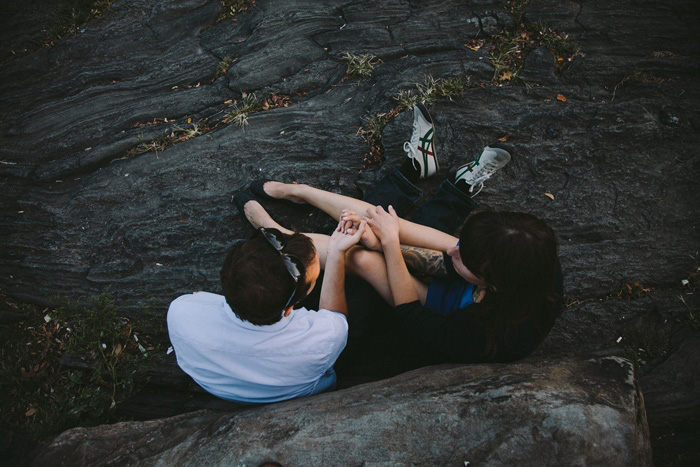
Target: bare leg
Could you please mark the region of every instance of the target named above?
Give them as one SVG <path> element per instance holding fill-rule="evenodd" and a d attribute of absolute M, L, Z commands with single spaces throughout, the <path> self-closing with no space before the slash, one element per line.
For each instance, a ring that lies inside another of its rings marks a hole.
<path fill-rule="evenodd" d="M 367 209 L 374 206 L 364 201 L 319 189 L 303 184 L 287 184 L 271 181 L 264 184 L 265 192 L 274 198 L 290 200 L 300 204 L 305 202 L 320 209 L 333 218 L 339 220 L 342 210 L 347 209 L 352 210 L 362 217 L 367 216 Z M 457 244 L 458 238 L 433 228 L 414 223 L 404 219 L 400 219 L 400 240 L 402 244 L 441 251 L 446 251 Z"/>
<path fill-rule="evenodd" d="M 251 200 L 244 205 L 244 214 L 248 220 L 256 229 L 261 228 L 275 228 L 282 232 L 290 235 L 294 233 L 293 231 L 288 229 L 277 223 L 257 201 Z M 304 234 L 311 239 L 314 245 L 315 250 L 319 254 L 320 264 L 322 269 L 325 267 L 327 244 L 329 236 L 324 234 L 306 233 Z"/>
<path fill-rule="evenodd" d="M 387 303 L 394 305 L 386 271 L 386 264 L 381 253 L 370 251 L 360 247 L 354 247 L 347 252 L 346 265 L 348 272 L 358 276 L 372 285 Z M 278 224 L 258 202 L 253 200 L 244 205 L 244 214 L 255 228 L 265 227 L 277 229 L 284 233 L 290 234 L 294 232 Z M 329 236 L 323 234 L 305 233 L 312 241 L 316 250 L 319 254 L 321 267 L 325 267 L 327 243 Z M 412 277 L 421 302 L 425 303 L 427 292 L 427 286 L 414 277 Z"/>
<path fill-rule="evenodd" d="M 346 262 L 346 267 L 349 272 L 361 278 L 372 285 L 387 303 L 393 306 L 393 298 L 389 284 L 387 273 L 387 266 L 383 254 L 365 249 L 361 247 L 354 247 L 348 251 Z M 421 303 L 425 304 L 427 294 L 428 286 L 413 276 L 410 277 L 418 294 Z"/>

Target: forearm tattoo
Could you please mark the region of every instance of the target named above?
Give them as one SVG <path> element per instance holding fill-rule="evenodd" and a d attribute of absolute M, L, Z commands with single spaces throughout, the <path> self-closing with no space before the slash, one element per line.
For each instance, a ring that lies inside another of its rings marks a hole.
<path fill-rule="evenodd" d="M 439 251 L 423 248 L 402 245 L 401 248 L 403 257 L 410 271 L 415 274 L 436 277 L 447 277 L 447 270 L 444 263 L 443 253 Z"/>

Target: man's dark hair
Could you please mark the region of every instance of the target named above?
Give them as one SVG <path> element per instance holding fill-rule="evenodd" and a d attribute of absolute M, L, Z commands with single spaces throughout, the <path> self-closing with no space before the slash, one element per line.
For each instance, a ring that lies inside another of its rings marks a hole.
<path fill-rule="evenodd" d="M 220 273 L 220 277 L 224 295 L 228 304 L 239 318 L 257 325 L 269 325 L 278 322 L 282 317 L 283 309 L 296 286 L 285 265 L 282 257 L 268 242 L 258 230 L 250 240 L 239 242 L 231 248 L 226 257 Z M 284 253 L 297 257 L 308 268 L 315 256 L 315 250 L 311 238 L 299 233 L 287 235 L 280 232 L 279 236 L 284 237 Z M 291 303 L 295 303 L 305 297 L 308 291 L 304 284 L 306 283 L 306 272 L 299 279 L 300 284 Z"/>

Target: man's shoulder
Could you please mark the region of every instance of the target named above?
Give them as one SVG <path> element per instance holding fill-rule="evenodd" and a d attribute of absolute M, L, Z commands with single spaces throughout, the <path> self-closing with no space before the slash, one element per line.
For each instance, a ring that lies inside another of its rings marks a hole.
<path fill-rule="evenodd" d="M 221 305 L 225 300 L 224 296 L 212 293 L 200 291 L 188 294 L 182 295 L 173 300 L 170 305 L 170 309 L 175 308 L 195 306 L 204 306 Z"/>
<path fill-rule="evenodd" d="M 304 308 L 299 308 L 294 311 L 296 314 L 295 318 L 300 322 L 306 322 L 315 327 L 322 327 L 328 329 L 329 332 L 342 333 L 347 333 L 348 329 L 347 317 L 344 314 L 324 309 L 318 310 L 311 310 Z"/>
<path fill-rule="evenodd" d="M 197 292 L 180 296 L 171 302 L 167 315 L 169 324 L 171 321 L 190 318 L 194 315 L 201 317 L 204 314 L 213 312 L 221 307 L 225 302 L 225 297 L 220 295 L 207 292 Z"/>

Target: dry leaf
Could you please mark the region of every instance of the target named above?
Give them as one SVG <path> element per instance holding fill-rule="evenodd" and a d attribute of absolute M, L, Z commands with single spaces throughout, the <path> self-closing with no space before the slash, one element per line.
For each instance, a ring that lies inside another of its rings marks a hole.
<path fill-rule="evenodd" d="M 511 80 L 513 74 L 511 73 L 513 72 L 504 72 L 499 78 L 500 82 L 501 81 Z"/>
<path fill-rule="evenodd" d="M 117 357 L 121 354 L 122 350 L 122 347 L 120 343 L 117 343 L 113 351 L 114 356 L 118 356 Z"/>
<path fill-rule="evenodd" d="M 543 194 L 552 200 L 556 199 L 555 198 L 553 194 L 546 192 Z"/>
<path fill-rule="evenodd" d="M 464 44 L 467 48 L 473 51 L 477 51 L 482 47 L 485 45 L 486 41 L 485 39 L 475 39 L 470 42 L 471 43 Z"/>
<path fill-rule="evenodd" d="M 233 104 L 233 100 L 228 100 L 224 102 L 225 105 L 229 105 Z"/>
<path fill-rule="evenodd" d="M 38 409 L 34 407 L 31 407 L 25 414 L 25 416 L 30 417 L 34 415 L 38 412 Z"/>
<path fill-rule="evenodd" d="M 509 136 L 509 135 L 507 132 L 504 136 L 498 139 L 499 142 L 506 142 L 508 140 Z"/>
<path fill-rule="evenodd" d="M 567 102 L 567 98 L 561 94 L 557 94 L 556 99 L 559 101 L 563 102 Z"/>
<path fill-rule="evenodd" d="M 192 119 L 190 118 L 188 118 L 187 121 L 188 124 L 192 122 Z"/>

